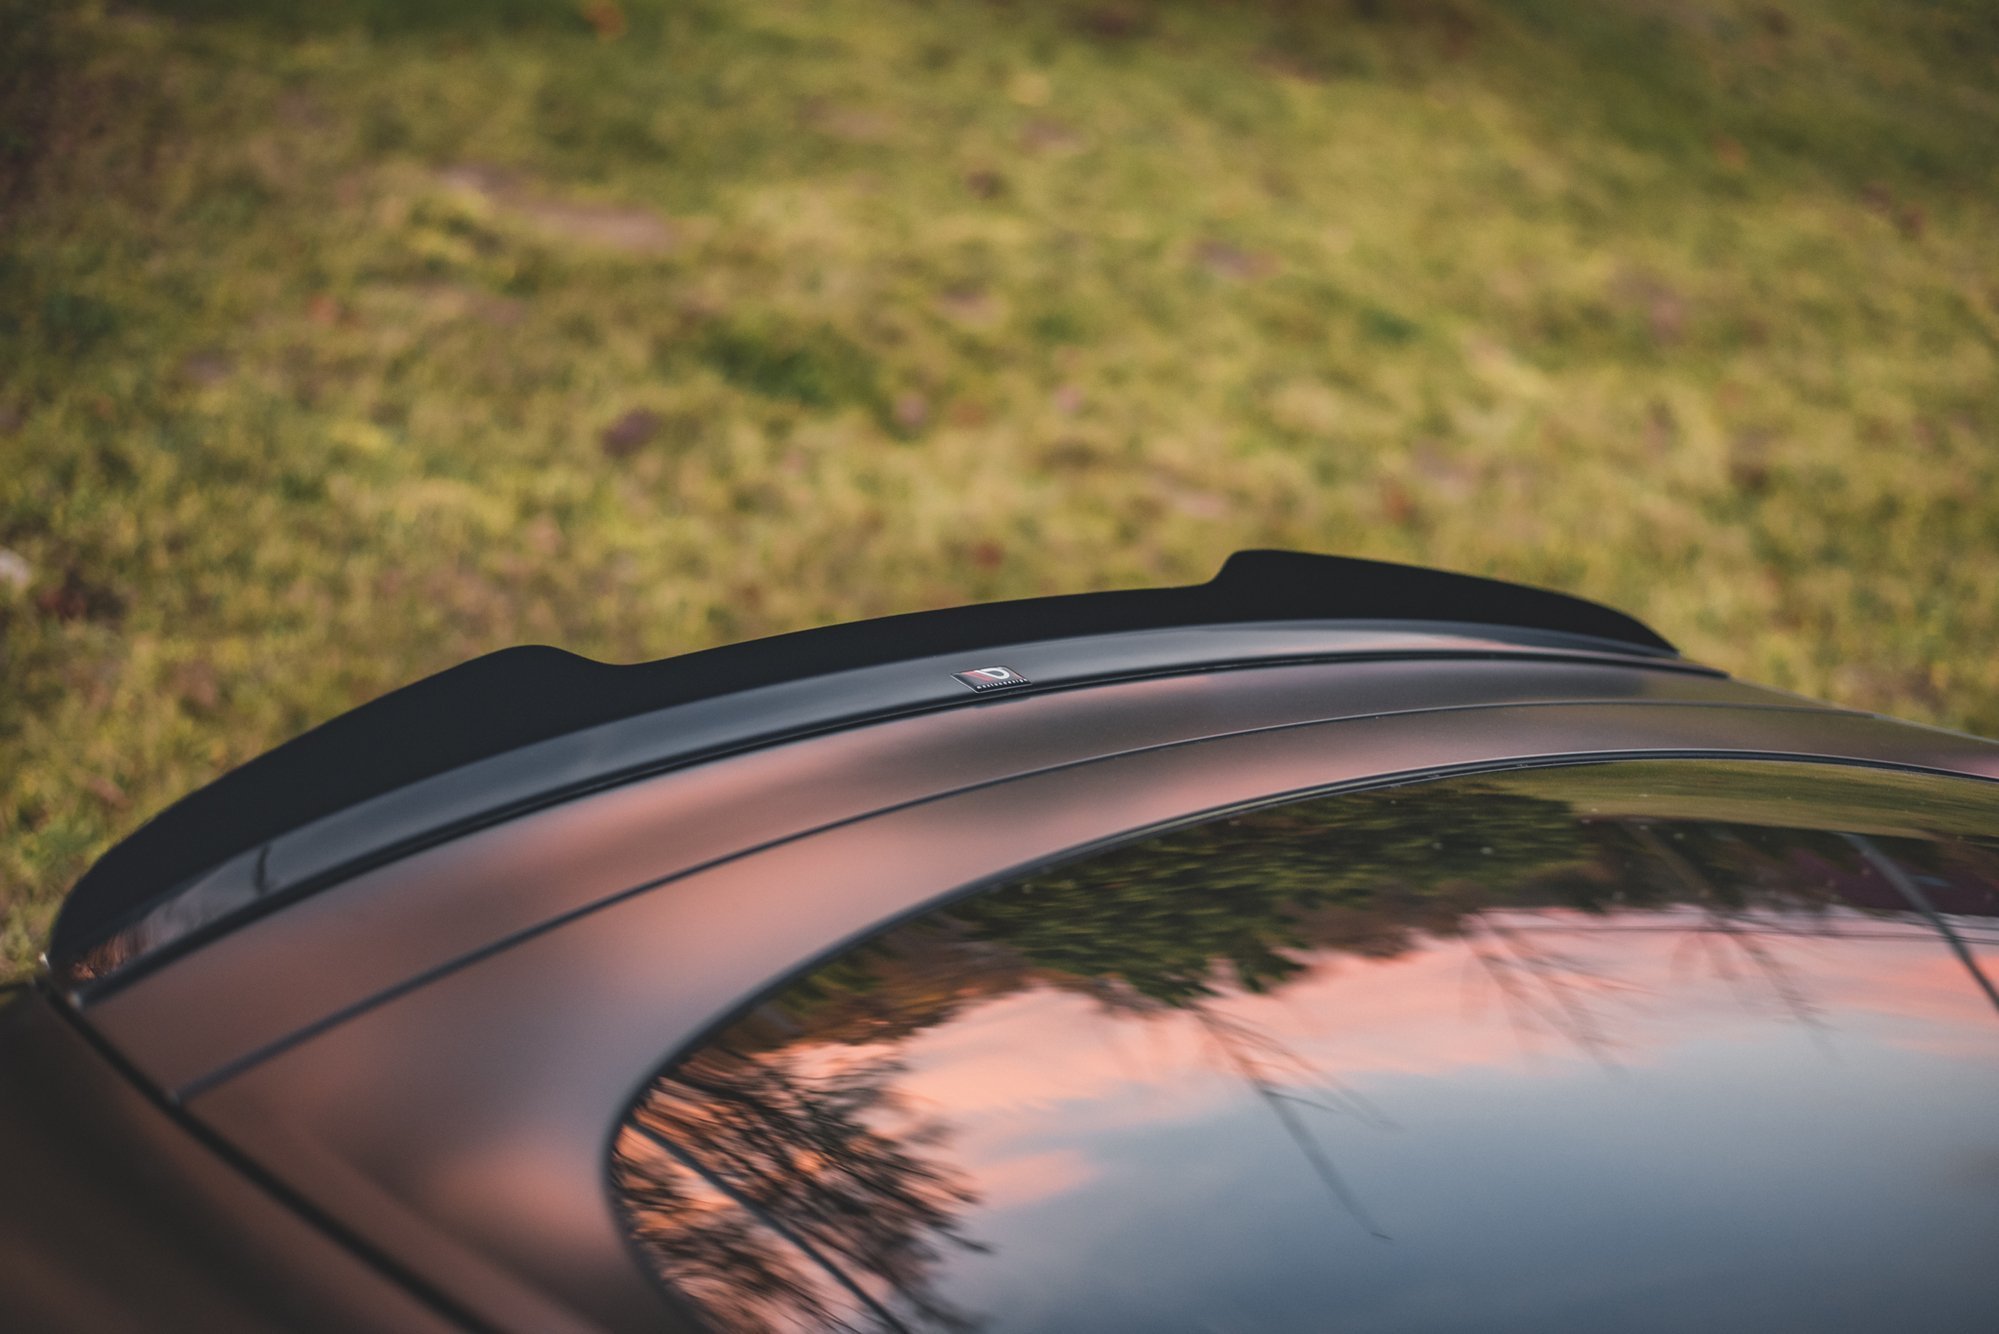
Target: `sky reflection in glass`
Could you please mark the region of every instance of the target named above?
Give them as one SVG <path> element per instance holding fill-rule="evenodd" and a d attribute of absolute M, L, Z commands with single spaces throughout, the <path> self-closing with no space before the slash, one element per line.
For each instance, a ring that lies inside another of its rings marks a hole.
<path fill-rule="evenodd" d="M 1148 1331 L 1861 1329 L 1992 1330 L 1999 1319 L 1999 1015 L 1987 990 L 1999 966 L 1999 806 L 1973 783 L 1797 766 L 1675 762 L 1539 770 L 1316 798 L 1166 834 L 990 891 L 899 929 L 797 980 L 652 1084 L 620 1129 L 613 1180 L 640 1252 L 721 1327 Z"/>

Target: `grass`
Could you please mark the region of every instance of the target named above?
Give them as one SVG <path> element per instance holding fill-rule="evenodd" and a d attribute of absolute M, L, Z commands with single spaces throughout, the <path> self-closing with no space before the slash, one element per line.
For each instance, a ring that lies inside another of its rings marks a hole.
<path fill-rule="evenodd" d="M 733 0 L 264 5 L 218 0 L 67 6 L 0 0 L 0 888 L 6 969 L 28 966 L 64 889 L 99 850 L 187 789 L 339 710 L 476 653 L 527 640 L 630 661 L 818 623 L 993 597 L 1204 579 L 1233 548 L 1276 544 L 1422 562 L 1552 585 L 1631 609 L 1703 660 L 1846 704 L 1996 734 L 1999 728 L 1999 20 L 1978 3 L 1421 2 Z"/>

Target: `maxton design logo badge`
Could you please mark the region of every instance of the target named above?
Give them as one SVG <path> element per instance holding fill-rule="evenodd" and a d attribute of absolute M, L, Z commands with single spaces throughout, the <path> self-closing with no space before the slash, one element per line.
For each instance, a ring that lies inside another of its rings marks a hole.
<path fill-rule="evenodd" d="M 984 692 L 1024 686 L 1030 684 L 1028 680 L 1009 668 L 1001 666 L 989 666 L 953 673 L 957 680 L 975 691 Z"/>

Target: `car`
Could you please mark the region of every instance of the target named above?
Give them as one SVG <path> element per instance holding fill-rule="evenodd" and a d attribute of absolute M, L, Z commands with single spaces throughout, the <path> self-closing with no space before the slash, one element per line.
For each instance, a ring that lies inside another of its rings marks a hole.
<path fill-rule="evenodd" d="M 839 625 L 627 667 L 528 646 L 477 659 L 339 716 L 184 798 L 105 854 L 71 890 L 36 979 L 0 1001 L 0 1304 L 12 1329 L 1319 1331 L 1993 1330 L 1999 1297 L 1999 743 L 1812 702 L 1699 666 L 1631 617 L 1576 598 L 1465 575 L 1293 552 L 1241 552 L 1203 586 L 1046 597 Z"/>

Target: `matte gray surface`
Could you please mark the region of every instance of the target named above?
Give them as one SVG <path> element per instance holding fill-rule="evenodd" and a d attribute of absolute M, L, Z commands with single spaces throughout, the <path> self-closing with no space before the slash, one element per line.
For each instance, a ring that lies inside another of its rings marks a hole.
<path fill-rule="evenodd" d="M 369 1009 L 191 1098 L 190 1109 L 349 1225 L 422 1262 L 435 1281 L 500 1322 L 552 1327 L 648 1328 L 663 1317 L 660 1294 L 633 1266 L 602 1185 L 610 1124 L 663 1059 L 760 991 L 853 940 L 957 893 L 1057 856 L 1200 814 L 1387 775 L 1616 755 L 1821 758 L 1999 777 L 1999 746 L 1860 716 L 1785 708 L 1632 702 L 1457 708 L 1285 726 L 1146 749 L 962 790 L 823 829 L 616 900 Z"/>

